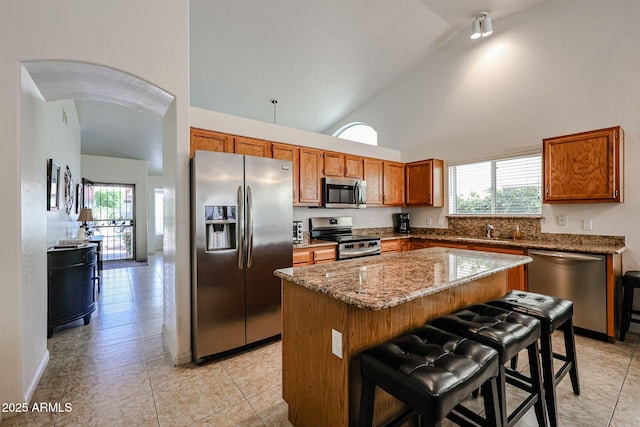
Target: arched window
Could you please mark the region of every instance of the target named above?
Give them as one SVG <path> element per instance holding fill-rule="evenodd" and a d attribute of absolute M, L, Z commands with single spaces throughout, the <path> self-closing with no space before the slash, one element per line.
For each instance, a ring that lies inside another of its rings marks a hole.
<path fill-rule="evenodd" d="M 359 122 L 354 122 L 343 126 L 334 133 L 333 136 L 367 144 L 377 146 L 377 132 L 372 127 L 365 123 Z"/>

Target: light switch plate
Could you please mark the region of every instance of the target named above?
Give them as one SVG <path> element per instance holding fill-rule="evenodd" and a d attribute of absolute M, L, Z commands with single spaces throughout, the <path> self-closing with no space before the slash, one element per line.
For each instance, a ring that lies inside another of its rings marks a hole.
<path fill-rule="evenodd" d="M 332 329 L 332 352 L 333 354 L 341 359 L 343 358 L 342 345 L 342 334 L 336 330 Z"/>
<path fill-rule="evenodd" d="M 558 226 L 567 226 L 568 220 L 567 215 L 558 215 L 557 218 L 557 222 Z"/>

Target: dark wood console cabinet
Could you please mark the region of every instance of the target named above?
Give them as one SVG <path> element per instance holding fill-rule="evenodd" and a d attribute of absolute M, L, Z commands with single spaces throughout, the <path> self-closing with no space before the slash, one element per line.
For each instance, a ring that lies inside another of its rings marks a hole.
<path fill-rule="evenodd" d="M 89 244 L 79 248 L 70 248 L 50 249 L 47 254 L 48 278 L 47 282 L 48 294 L 47 337 L 51 337 L 55 326 L 83 318 L 85 326 L 89 324 L 92 312 L 96 310 L 94 281 L 96 277 L 97 267 L 97 244 Z"/>

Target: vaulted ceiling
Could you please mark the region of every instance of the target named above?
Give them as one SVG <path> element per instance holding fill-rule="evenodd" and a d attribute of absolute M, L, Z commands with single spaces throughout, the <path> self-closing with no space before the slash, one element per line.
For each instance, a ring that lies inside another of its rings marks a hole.
<path fill-rule="evenodd" d="M 474 15 L 483 11 L 490 12 L 497 32 L 501 18 L 551 0 L 349 0 L 326 0 L 319 2 L 287 0 L 238 0 L 234 1 L 190 0 L 191 105 L 224 113 L 316 132 L 324 132 L 368 99 L 399 78 L 461 32 L 468 32 Z M 82 154 L 149 160 L 149 174 L 161 175 L 161 122 L 154 112 L 111 101 L 100 96 L 79 97 L 68 89 L 68 99 L 75 99 L 82 130 Z M 53 91 L 59 99 L 68 87 L 52 79 L 48 72 L 56 75 L 56 69 L 43 67 L 33 79 L 42 91 Z M 76 86 L 83 87 L 83 74 L 75 74 Z M 273 98 L 278 101 L 274 109 Z"/>

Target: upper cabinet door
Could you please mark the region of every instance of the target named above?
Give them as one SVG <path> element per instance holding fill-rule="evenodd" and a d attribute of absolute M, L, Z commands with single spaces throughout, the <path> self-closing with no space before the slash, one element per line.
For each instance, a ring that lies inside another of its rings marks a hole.
<path fill-rule="evenodd" d="M 190 159 L 196 150 L 223 152 L 233 153 L 233 136 L 228 135 L 195 128 L 191 128 L 190 133 Z"/>
<path fill-rule="evenodd" d="M 298 205 L 305 206 L 321 206 L 322 202 L 321 182 L 322 158 L 322 151 L 304 147 L 300 147 L 299 160 L 300 167 L 299 170 L 299 201 Z"/>
<path fill-rule="evenodd" d="M 624 132 L 620 126 L 552 138 L 543 139 L 544 203 L 576 203 L 623 202 L 623 146 Z"/>
<path fill-rule="evenodd" d="M 272 143 L 268 141 L 250 138 L 240 137 L 234 137 L 234 153 L 241 154 L 253 156 L 272 158 Z"/>
<path fill-rule="evenodd" d="M 295 146 L 286 144 L 272 143 L 273 153 L 273 158 L 277 159 L 288 160 L 292 162 L 292 180 L 293 184 L 292 193 L 292 199 L 294 204 L 299 201 L 298 189 L 299 183 L 299 148 Z"/>
<path fill-rule="evenodd" d="M 332 152 L 324 152 L 323 157 L 324 165 L 323 172 L 324 176 L 343 177 L 344 175 L 344 160 L 345 156 L 343 154 Z"/>
<path fill-rule="evenodd" d="M 442 207 L 444 203 L 443 170 L 443 161 L 438 159 L 432 159 L 405 164 L 405 171 L 406 199 L 406 206 L 423 206 Z"/>
<path fill-rule="evenodd" d="M 347 177 L 360 179 L 364 179 L 364 159 L 359 156 L 345 155 L 344 165 L 345 164 L 344 176 Z"/>
<path fill-rule="evenodd" d="M 383 203 L 383 163 L 381 160 L 365 158 L 364 161 L 364 178 L 366 182 L 366 199 L 367 207 L 374 206 L 381 206 Z"/>
<path fill-rule="evenodd" d="M 405 193 L 404 178 L 404 164 L 395 162 L 385 162 L 383 164 L 383 204 L 387 206 L 403 206 L 404 204 Z"/>

